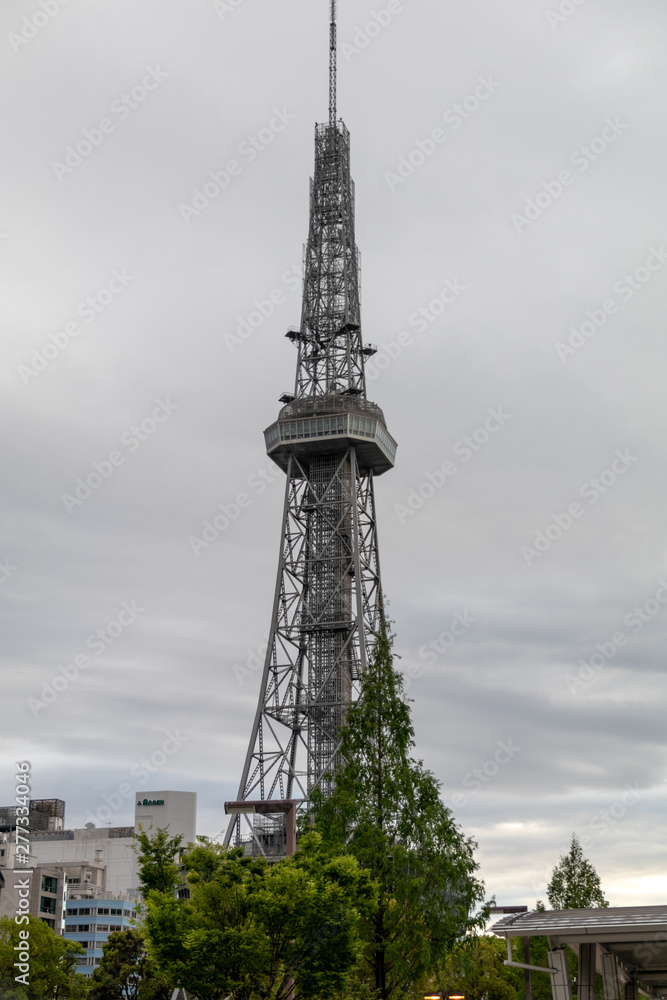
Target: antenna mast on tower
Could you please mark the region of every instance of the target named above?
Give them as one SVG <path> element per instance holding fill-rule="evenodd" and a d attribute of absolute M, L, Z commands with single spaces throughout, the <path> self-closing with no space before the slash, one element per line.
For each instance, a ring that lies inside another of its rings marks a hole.
<path fill-rule="evenodd" d="M 330 43 L 329 86 L 329 124 L 332 128 L 335 124 L 337 113 L 337 25 L 336 21 L 337 13 L 337 0 L 331 0 Z"/>

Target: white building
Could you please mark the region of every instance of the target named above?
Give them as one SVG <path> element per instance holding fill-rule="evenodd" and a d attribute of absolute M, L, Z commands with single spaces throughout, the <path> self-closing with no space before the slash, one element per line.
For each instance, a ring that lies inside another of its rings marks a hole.
<path fill-rule="evenodd" d="M 184 846 L 195 841 L 196 831 L 196 816 L 197 796 L 194 792 L 171 791 L 137 793 L 135 801 L 135 829 L 138 833 L 140 825 L 147 833 L 151 827 L 155 829 L 168 827 L 170 836 L 182 834 Z"/>
<path fill-rule="evenodd" d="M 197 795 L 192 792 L 163 790 L 137 793 L 135 800 L 135 823 L 133 827 L 96 827 L 90 822 L 84 828 L 32 834 L 31 849 L 39 865 L 99 863 L 106 867 L 105 889 L 110 896 L 136 898 L 138 886 L 134 833 L 140 826 L 147 832 L 167 827 L 171 836 L 182 834 L 184 846 L 195 840 Z"/>

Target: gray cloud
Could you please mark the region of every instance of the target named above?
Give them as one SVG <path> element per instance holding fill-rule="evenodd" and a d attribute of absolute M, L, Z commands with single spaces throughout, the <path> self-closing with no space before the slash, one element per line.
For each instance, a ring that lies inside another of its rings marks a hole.
<path fill-rule="evenodd" d="M 503 902 L 534 902 L 569 839 L 638 782 L 643 796 L 590 845 L 612 902 L 651 902 L 663 890 L 665 776 L 663 663 L 667 618 L 661 609 L 635 634 L 623 619 L 654 596 L 666 571 L 663 305 L 667 266 L 628 294 L 614 289 L 667 242 L 664 220 L 665 11 L 655 0 L 590 0 L 552 28 L 546 15 L 557 3 L 404 1 L 401 15 L 341 64 L 339 109 L 351 130 L 367 340 L 388 346 L 405 330 L 413 339 L 370 386 L 400 444 L 397 468 L 377 482 L 383 574 L 403 663 L 424 668 L 410 686 L 420 756 L 441 780 L 446 799 L 510 737 L 523 748 L 456 811 L 466 831 L 475 835 L 487 888 Z M 0 556 L 16 567 L 1 585 L 4 666 L 3 801 L 12 798 L 12 760 L 31 756 L 37 795 L 65 797 L 71 821 L 82 821 L 171 727 L 190 735 L 159 785 L 199 791 L 201 832 L 215 834 L 222 826 L 221 801 L 236 790 L 258 692 L 256 672 L 240 683 L 234 669 L 261 645 L 268 627 L 278 546 L 282 482 L 258 492 L 250 477 L 267 466 L 261 434 L 293 379 L 295 356 L 281 334 L 299 317 L 299 296 L 283 281 L 306 239 L 313 124 L 326 114 L 326 6 L 298 0 L 276 5 L 245 0 L 230 14 L 210 3 L 72 1 L 14 52 L 10 38 L 40 7 L 11 0 L 0 14 L 5 156 L 0 232 L 2 325 L 0 379 L 4 512 Z M 133 599 L 146 611 L 37 717 L 26 703 Z M 187 539 L 242 491 L 253 503 L 196 557 Z M 564 680 L 620 629 L 629 639 L 592 682 L 572 694 Z M 400 521 L 395 508 L 449 457 L 458 470 L 420 509 Z M 448 138 L 393 192 L 384 176 L 441 125 Z M 187 223 L 179 207 L 235 157 L 243 169 Z M 433 665 L 418 653 L 467 608 L 479 620 Z M 285 301 L 232 353 L 224 338 L 277 288 Z M 60 181 L 52 166 L 107 117 L 115 128 Z M 521 552 L 574 502 L 583 512 L 529 567 Z M 116 450 L 124 461 L 69 514 L 62 498 Z M 511 220 L 568 168 L 574 180 L 521 233 Z M 556 350 L 611 296 L 619 308 L 564 362 Z M 499 406 L 512 417 L 465 461 L 453 450 Z M 276 108 L 296 117 L 250 163 L 238 149 L 271 120 Z M 580 491 L 626 449 L 637 459 L 593 504 Z M 166 397 L 179 407 L 134 449 L 121 439 Z M 340 41 L 350 45 L 380 4 L 341 4 Z M 628 125 L 584 171 L 570 158 L 601 135 L 608 117 Z M 466 292 L 423 329 L 413 316 L 438 297 L 447 279 L 466 285 Z M 134 278 L 89 322 L 79 307 L 124 269 Z M 473 94 L 481 76 L 501 84 L 460 126 L 443 115 Z M 123 117 L 112 108 L 145 77 L 148 67 L 160 67 L 165 79 Z M 81 327 L 26 383 L 20 372 L 70 324 Z"/>

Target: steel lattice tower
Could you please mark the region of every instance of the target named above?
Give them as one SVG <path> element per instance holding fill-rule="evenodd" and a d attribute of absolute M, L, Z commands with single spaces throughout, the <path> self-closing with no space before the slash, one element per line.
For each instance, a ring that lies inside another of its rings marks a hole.
<path fill-rule="evenodd" d="M 350 174 L 350 145 L 348 128 L 336 116 L 336 0 L 331 0 L 329 122 L 315 127 L 315 169 L 310 191 L 310 225 L 304 260 L 304 289 L 300 329 L 286 333 L 298 350 L 294 393 L 284 393 L 278 419 L 265 432 L 267 453 L 287 475 L 281 545 L 270 633 L 257 710 L 238 792 L 238 800 L 299 799 L 306 807 L 311 790 L 318 786 L 327 794 L 336 768 L 340 728 L 347 705 L 357 697 L 357 683 L 364 670 L 384 615 L 374 497 L 374 478 L 393 467 L 397 445 L 387 431 L 382 410 L 366 398 L 365 362 L 377 349 L 362 342 L 360 317 L 359 264 L 354 229 L 354 187 Z M 229 841 L 236 821 L 233 817 L 225 838 Z"/>

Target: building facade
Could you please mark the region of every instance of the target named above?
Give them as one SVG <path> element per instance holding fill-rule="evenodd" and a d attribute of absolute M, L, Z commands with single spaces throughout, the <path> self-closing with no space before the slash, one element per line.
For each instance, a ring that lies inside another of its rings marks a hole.
<path fill-rule="evenodd" d="M 130 929 L 136 917 L 136 904 L 131 901 L 118 899 L 112 895 L 104 895 L 94 899 L 68 899 L 66 903 L 64 936 L 81 944 L 86 951 L 86 955 L 79 958 L 77 971 L 90 977 L 101 961 L 103 948 L 111 933 Z"/>
<path fill-rule="evenodd" d="M 13 871 L 18 867 L 15 860 L 16 854 L 16 844 L 10 834 L 4 833 L 0 835 L 0 917 L 9 917 L 13 919 L 20 911 L 43 921 L 57 934 L 61 934 L 63 929 L 64 901 L 67 893 L 66 874 L 60 866 L 40 864 L 34 855 L 30 856 L 28 864 L 20 864 L 21 873 L 17 875 Z M 28 906 L 24 907 L 27 899 Z"/>

